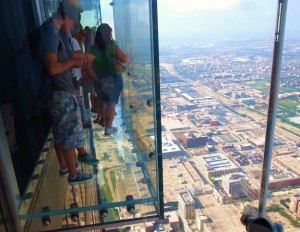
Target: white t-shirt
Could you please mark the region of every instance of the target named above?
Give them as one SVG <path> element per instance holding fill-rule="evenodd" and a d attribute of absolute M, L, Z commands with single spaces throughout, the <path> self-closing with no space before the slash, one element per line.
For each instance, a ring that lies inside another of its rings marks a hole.
<path fill-rule="evenodd" d="M 81 68 L 72 68 L 72 73 L 74 78 L 75 77 L 78 82 L 82 77 L 82 73 Z M 81 49 L 79 43 L 74 37 L 71 37 L 71 45 L 74 52 L 82 50 Z"/>

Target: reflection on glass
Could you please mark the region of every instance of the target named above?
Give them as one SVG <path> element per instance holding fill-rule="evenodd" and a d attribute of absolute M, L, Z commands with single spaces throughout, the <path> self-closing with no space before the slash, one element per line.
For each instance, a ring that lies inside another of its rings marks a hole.
<path fill-rule="evenodd" d="M 152 104 L 146 101 L 153 99 L 153 93 L 152 60 L 150 46 L 151 41 L 149 20 L 150 16 L 149 3 L 145 1 L 114 1 L 113 6 L 114 15 L 116 40 L 121 48 L 129 57 L 129 62 L 127 65 L 127 69 L 123 75 L 124 86 L 121 106 L 117 113 L 115 121 L 120 132 L 113 138 L 103 139 L 101 130 L 98 131 L 94 130 L 95 141 L 99 140 L 99 145 L 96 144 L 96 152 L 102 157 L 101 168 L 102 176 L 105 178 L 101 185 L 101 194 L 105 197 L 107 202 L 114 201 L 127 201 L 139 199 L 156 198 L 156 166 L 155 159 L 150 158 L 148 154 L 155 151 L 154 118 L 153 107 L 147 106 Z M 148 215 L 155 215 L 156 213 L 153 201 L 145 201 L 145 205 L 129 204 L 124 207 L 120 207 L 112 213 L 117 218 L 126 219 L 134 217 L 142 217 Z M 97 151 L 97 146 L 102 149 Z"/>

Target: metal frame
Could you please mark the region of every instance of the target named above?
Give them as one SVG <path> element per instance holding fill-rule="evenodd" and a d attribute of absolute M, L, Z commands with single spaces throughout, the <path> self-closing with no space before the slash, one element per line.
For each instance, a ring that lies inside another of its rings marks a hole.
<path fill-rule="evenodd" d="M 163 181 L 163 174 L 162 151 L 162 139 L 161 135 L 162 131 L 161 126 L 161 115 L 160 92 L 160 83 L 159 60 L 159 50 L 158 27 L 157 3 L 157 0 L 149 0 L 149 4 L 151 12 L 152 20 L 150 20 L 151 24 L 152 40 L 153 73 L 154 81 L 153 85 L 155 101 L 155 122 L 156 129 L 155 127 L 156 137 L 156 153 L 157 161 L 156 165 L 157 175 L 157 191 L 158 197 L 157 195 L 158 205 L 158 214 L 161 219 L 165 218 L 164 217 L 164 204 Z"/>
<path fill-rule="evenodd" d="M 138 224 L 140 223 L 151 222 L 158 220 L 159 218 L 155 216 L 151 217 L 150 217 L 134 219 L 125 220 L 114 222 L 102 224 L 100 222 L 99 224 L 87 225 L 79 227 L 73 227 L 64 229 L 52 230 L 46 230 L 49 232 L 69 231 L 76 232 L 89 231 L 101 229 L 118 229 L 121 227 Z"/>
<path fill-rule="evenodd" d="M 271 80 L 269 103 L 268 116 L 266 133 L 265 144 L 264 157 L 262 175 L 260 194 L 258 216 L 262 217 L 265 216 L 267 196 L 268 194 L 268 187 L 272 157 L 272 151 L 275 128 L 277 109 L 277 104 L 279 89 L 279 81 L 281 69 L 282 53 L 284 41 L 284 37 L 286 17 L 287 7 L 288 0 L 278 0 L 277 18 L 276 22 L 275 35 L 274 47 L 273 52 L 273 58 Z"/>

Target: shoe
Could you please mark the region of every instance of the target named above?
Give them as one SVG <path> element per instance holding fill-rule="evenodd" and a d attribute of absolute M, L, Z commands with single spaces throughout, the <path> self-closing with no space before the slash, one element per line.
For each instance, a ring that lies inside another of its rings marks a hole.
<path fill-rule="evenodd" d="M 62 177 L 67 176 L 65 175 L 69 173 L 69 171 L 67 167 L 66 169 L 60 170 L 59 171 L 59 175 Z"/>
<path fill-rule="evenodd" d="M 93 157 L 92 155 L 85 153 L 86 154 L 78 155 L 78 161 L 84 163 L 88 165 L 95 165 L 99 163 L 99 160 Z"/>
<path fill-rule="evenodd" d="M 83 124 L 83 128 L 86 128 L 84 129 L 89 128 L 91 127 L 91 123 L 88 121 L 83 121 L 82 126 Z"/>
<path fill-rule="evenodd" d="M 119 130 L 115 127 L 111 127 L 113 128 L 105 128 L 105 132 L 104 135 L 110 135 L 117 132 Z"/>
<path fill-rule="evenodd" d="M 71 179 L 69 176 L 68 181 L 68 182 L 71 186 L 72 185 L 78 184 L 85 183 L 92 181 L 96 179 L 96 175 L 83 173 L 79 172 L 78 173 L 76 177 Z"/>
<path fill-rule="evenodd" d="M 106 126 L 106 122 L 104 120 L 100 120 L 98 123 L 100 126 L 105 127 Z"/>

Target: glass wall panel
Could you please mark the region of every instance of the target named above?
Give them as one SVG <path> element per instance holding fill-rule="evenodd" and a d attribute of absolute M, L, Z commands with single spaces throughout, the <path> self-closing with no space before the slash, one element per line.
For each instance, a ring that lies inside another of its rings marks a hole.
<path fill-rule="evenodd" d="M 120 46 L 124 45 L 129 57 L 129 62 L 125 79 L 125 89 L 122 101 L 126 126 L 134 140 L 135 146 L 137 149 L 137 159 L 145 164 L 153 185 L 156 189 L 156 182 L 155 143 L 155 127 L 154 116 L 155 104 L 153 104 L 153 88 L 154 84 L 152 56 L 151 43 L 152 42 L 151 33 L 149 1 L 125 1 L 122 7 L 117 5 L 123 1 L 116 1 L 114 7 L 114 13 L 116 30 L 115 32 L 117 41 L 120 42 Z"/>
<path fill-rule="evenodd" d="M 156 209 L 157 193 L 157 180 L 156 149 L 155 142 L 156 138 L 155 129 L 153 96 L 154 92 L 153 61 L 153 55 L 151 49 L 151 26 L 149 22 L 151 17 L 151 11 L 149 5 L 149 1 L 112 1 L 114 20 L 114 33 L 116 40 L 120 47 L 127 55 L 129 60 L 126 66 L 126 70 L 123 74 L 124 87 L 120 102 L 114 122 L 117 126 L 119 131 L 115 138 L 102 139 L 102 130 L 94 130 L 94 134 L 97 138 L 96 147 L 97 156 L 101 157 L 101 167 L 100 172 L 103 172 L 104 179 L 101 185 L 101 196 L 109 201 L 124 201 L 133 197 L 133 199 L 140 199 L 143 204 L 137 205 L 138 209 L 134 217 L 143 217 L 153 215 L 157 215 Z M 120 207 L 119 214 L 124 220 L 133 217 L 125 212 Z M 113 186 L 109 183 L 113 181 Z"/>

